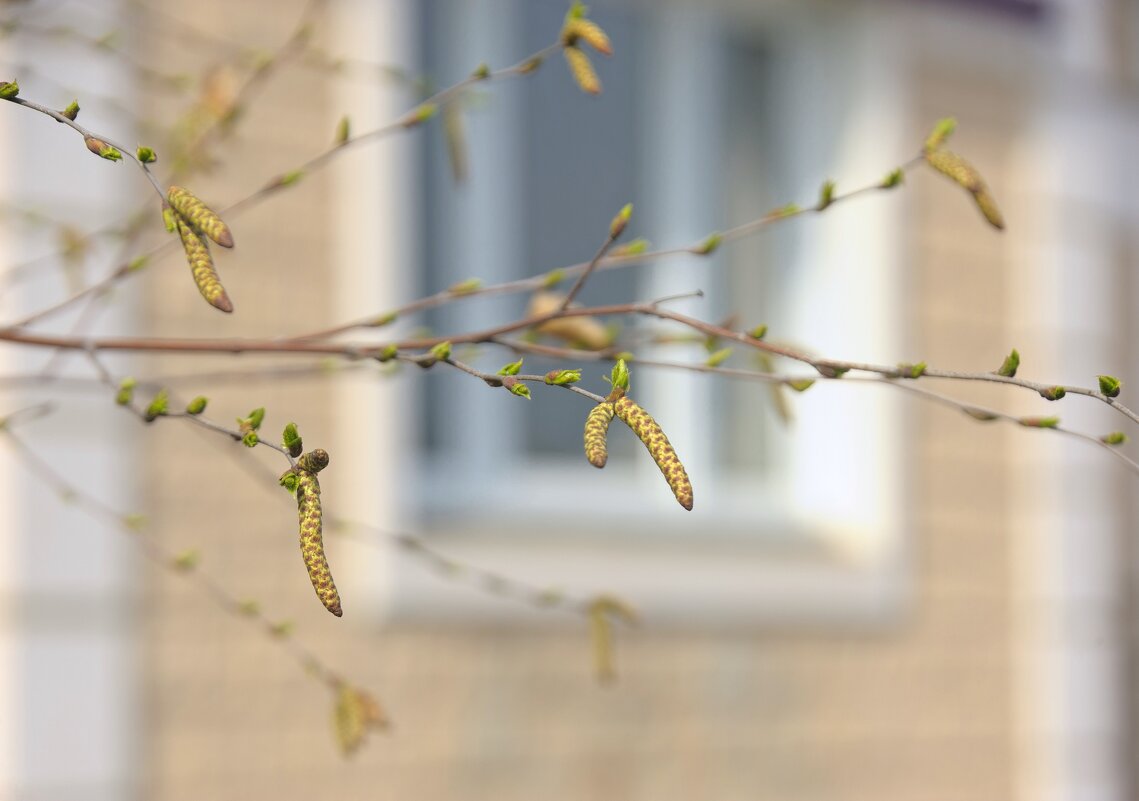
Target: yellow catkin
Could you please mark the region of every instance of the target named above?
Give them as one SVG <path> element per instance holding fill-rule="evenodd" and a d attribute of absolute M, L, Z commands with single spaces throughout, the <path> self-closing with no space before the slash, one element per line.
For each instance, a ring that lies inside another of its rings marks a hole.
<path fill-rule="evenodd" d="M 347 684 L 341 684 L 338 689 L 333 715 L 333 726 L 335 735 L 342 752 L 347 756 L 356 751 L 363 743 L 369 730 L 386 728 L 388 724 L 387 718 L 379 704 L 371 695 Z"/>
<path fill-rule="evenodd" d="M 564 53 L 572 76 L 582 90 L 591 94 L 599 94 L 602 88 L 600 80 L 596 73 L 590 60 L 586 53 L 576 46 L 564 47 Z"/>
<path fill-rule="evenodd" d="M 597 405 L 588 415 L 584 431 L 584 445 L 587 458 L 592 465 L 598 468 L 603 468 L 607 462 L 607 431 L 615 413 L 612 404 L 605 402 Z"/>
<path fill-rule="evenodd" d="M 318 449 L 302 456 L 297 462 L 297 466 L 293 471 L 297 477 L 296 496 L 298 503 L 298 513 L 301 554 L 316 594 L 326 608 L 337 617 L 342 616 L 341 601 L 330 571 L 324 549 L 322 533 L 322 510 L 320 496 L 320 488 L 316 473 L 328 464 L 328 452 Z"/>
<path fill-rule="evenodd" d="M 693 509 L 693 494 L 690 480 L 675 450 L 656 421 L 646 411 L 626 395 L 616 400 L 614 406 L 616 416 L 629 426 L 649 451 L 668 483 L 678 502 L 687 510 Z"/>
<path fill-rule="evenodd" d="M 229 248 L 234 247 L 234 241 L 229 228 L 219 216 L 194 195 L 181 187 L 171 186 L 167 198 L 171 206 L 199 232 L 204 234 L 219 245 Z"/>
<path fill-rule="evenodd" d="M 174 218 L 195 283 L 204 299 L 214 307 L 226 313 L 231 313 L 234 307 L 225 290 L 214 267 L 212 257 L 204 237 L 192 228 L 179 214 L 175 214 Z"/>
<path fill-rule="evenodd" d="M 1003 217 L 995 201 L 984 182 L 980 174 L 969 162 L 959 155 L 951 151 L 940 149 L 924 153 L 925 160 L 936 170 L 951 179 L 971 193 L 978 207 L 987 221 L 994 227 L 1000 229 L 1004 228 Z"/>
<path fill-rule="evenodd" d="M 585 42 L 604 55 L 612 55 L 612 46 L 609 38 L 603 29 L 593 21 L 582 18 L 574 18 L 565 24 L 562 34 L 562 40 L 566 47 L 573 47 L 580 41 Z"/>

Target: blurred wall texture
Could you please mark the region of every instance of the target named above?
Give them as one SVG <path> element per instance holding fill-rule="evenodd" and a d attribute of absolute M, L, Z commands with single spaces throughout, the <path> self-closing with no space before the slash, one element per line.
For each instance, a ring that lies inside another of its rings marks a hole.
<path fill-rule="evenodd" d="M 536 391 L 529 405 L 463 376 L 306 360 L 297 375 L 281 375 L 281 359 L 107 357 L 115 376 L 133 375 L 209 399 L 221 422 L 265 405 L 271 430 L 295 420 L 310 447 L 326 446 L 329 549 L 346 616 L 335 620 L 313 600 L 295 546 L 295 512 L 274 477 L 283 468 L 256 452 L 170 420 L 146 428 L 116 410 L 76 357 L 50 368 L 74 383 L 51 416 L 19 431 L 51 465 L 120 512 L 147 516 L 140 534 L 65 503 L 12 451 L 1 465 L 6 557 L 0 566 L 0 798 L 791 799 L 813 800 L 1129 799 L 1139 794 L 1139 653 L 1134 473 L 1091 443 L 997 422 L 983 422 L 890 387 L 824 382 L 801 395 L 779 394 L 763 384 L 633 366 L 636 395 L 664 425 L 696 483 L 696 510 L 683 515 L 632 438 L 617 441 L 603 476 L 580 459 L 582 409 L 568 393 Z M 960 123 L 951 143 L 982 171 L 1007 217 L 1007 231 L 991 230 L 962 191 L 929 170 L 912 171 L 901 188 L 852 200 L 723 247 L 711 258 L 672 256 L 596 276 L 583 303 L 638 301 L 702 289 L 673 307 L 712 321 L 768 322 L 773 337 L 813 352 L 872 363 L 926 362 L 943 369 L 993 371 L 1014 346 L 1023 377 L 1093 387 L 1098 374 L 1138 375 L 1134 141 L 1139 133 L 1139 12 L 1129 0 L 596 0 L 589 14 L 612 34 L 612 58 L 597 58 L 604 91 L 597 99 L 573 86 L 559 55 L 532 75 L 474 85 L 453 115 L 360 147 L 231 220 L 239 245 L 218 263 L 239 312 L 214 315 L 189 287 L 180 253 L 152 264 L 112 299 L 111 312 L 48 321 L 44 329 L 161 336 L 269 337 L 365 318 L 475 276 L 490 284 L 589 259 L 615 211 L 633 202 L 631 235 L 665 248 L 696 242 L 792 201 L 811 205 L 828 177 L 840 190 L 871 184 L 913 156 L 934 122 L 952 114 Z M 24 96 L 61 106 L 79 92 L 84 121 L 128 141 L 164 143 L 173 151 L 261 65 L 192 187 L 220 207 L 328 147 L 341 114 L 364 133 L 485 63 L 497 69 L 556 41 L 565 6 L 552 0 L 331 0 L 326 3 L 6 3 L 4 71 L 19 75 Z M 62 126 L 6 106 L 0 140 L 16 167 L 1 175 L 4 263 L 19 263 L 54 247 L 54 230 L 14 211 L 41 210 L 84 231 L 117 222 L 145 201 L 130 165 L 114 167 L 92 158 Z M 472 567 L 583 599 L 611 591 L 639 610 L 640 624 L 617 631 L 617 681 L 593 680 L 588 621 L 500 597 L 502 587 Z M 1065 425 L 1097 436 L 1125 428 L 1123 417 L 1084 397 L 1054 403 L 1008 386 L 924 379 L 914 384 L 1018 416 L 1060 415 Z M 295 643 L 377 696 L 394 721 L 346 760 L 331 737 L 332 695 L 296 661 Z M 261 625 L 218 610 L 200 584 L 142 558 L 130 536 L 149 538 L 173 553 L 196 548 L 204 570 L 232 595 L 294 623 L 292 640 L 266 635 Z M 14 319 L 114 269 L 115 242 L 57 270 L 53 260 L 0 299 Z M 479 297 L 361 335 L 378 343 L 426 325 L 441 333 L 485 326 L 524 314 L 526 297 Z M 664 328 L 630 323 L 619 336 L 639 357 L 701 362 L 703 343 L 660 345 Z M 34 403 L 73 384 L 3 385 L 5 410 Z M 526 359 L 533 371 L 582 366 L 592 390 L 606 365 Z M 36 372 L 44 354 L 3 353 L 3 370 Z M 494 350 L 464 353 L 484 370 L 511 359 Z"/>

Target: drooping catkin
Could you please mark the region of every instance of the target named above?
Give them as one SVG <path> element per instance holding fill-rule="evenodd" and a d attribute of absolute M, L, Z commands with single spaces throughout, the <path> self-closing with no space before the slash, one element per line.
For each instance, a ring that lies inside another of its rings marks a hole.
<path fill-rule="evenodd" d="M 612 404 L 604 401 L 593 408 L 588 415 L 584 430 L 584 441 L 585 451 L 588 461 L 597 468 L 603 468 L 607 462 L 607 432 L 615 412 Z"/>
<path fill-rule="evenodd" d="M 623 395 L 613 403 L 616 416 L 629 426 L 646 447 L 663 474 L 678 502 L 687 510 L 693 509 L 693 494 L 690 480 L 675 450 L 659 425 L 645 410 L 629 397 Z"/>
<path fill-rule="evenodd" d="M 233 311 L 233 305 L 226 292 L 214 267 L 212 256 L 205 238 L 191 227 L 180 214 L 175 214 L 174 218 L 195 283 L 204 299 L 214 307 L 229 314 Z"/>
<path fill-rule="evenodd" d="M 341 601 L 330 571 L 324 549 L 322 531 L 322 511 L 319 482 L 315 474 L 328 465 L 329 458 L 327 452 L 319 448 L 303 455 L 292 472 L 296 475 L 296 495 L 298 507 L 300 550 L 312 584 L 318 597 L 326 608 L 337 617 L 342 616 Z"/>
<path fill-rule="evenodd" d="M 568 46 L 563 49 L 572 76 L 580 88 L 584 91 L 591 94 L 599 94 L 602 88 L 600 80 L 587 54 L 577 46 Z"/>
<path fill-rule="evenodd" d="M 583 18 L 576 18 L 567 21 L 562 32 L 562 43 L 568 47 L 576 46 L 579 41 L 586 42 L 599 52 L 605 55 L 612 55 L 612 47 L 611 42 L 607 34 L 596 22 Z"/>
<path fill-rule="evenodd" d="M 235 245 L 229 228 L 219 216 L 194 195 L 184 188 L 171 185 L 167 198 L 171 206 L 199 232 L 204 234 L 216 243 L 224 247 L 231 248 Z"/>
<path fill-rule="evenodd" d="M 953 180 L 972 194 L 975 202 L 985 218 L 994 228 L 1004 229 L 1003 216 L 980 174 L 969 162 L 959 155 L 949 150 L 939 149 L 924 153 L 924 158 L 934 169 Z"/>

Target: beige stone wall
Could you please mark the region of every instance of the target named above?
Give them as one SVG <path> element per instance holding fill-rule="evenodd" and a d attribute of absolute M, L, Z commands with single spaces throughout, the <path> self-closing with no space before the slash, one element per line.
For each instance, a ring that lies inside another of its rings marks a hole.
<path fill-rule="evenodd" d="M 246 622 L 218 614 L 190 584 L 152 573 L 146 621 L 145 797 L 157 799 L 339 798 L 444 799 L 811 799 L 817 801 L 938 801 L 1012 798 L 1014 769 L 1012 582 L 1009 541 L 1011 449 L 1023 432 L 977 425 L 958 413 L 915 401 L 907 406 L 907 440 L 912 448 L 909 524 L 913 594 L 897 622 L 866 632 L 825 629 L 687 631 L 642 629 L 620 638 L 620 683 L 601 689 L 589 680 L 585 631 L 559 622 L 542 631 L 404 625 L 375 630 L 349 619 L 334 622 L 314 602 L 295 553 L 292 510 L 272 484 L 249 476 L 279 470 L 278 462 L 176 426 L 156 426 L 146 443 L 152 468 L 140 482 L 162 540 L 174 547 L 201 547 L 205 566 L 240 594 L 259 598 L 273 613 L 296 620 L 301 639 L 383 699 L 396 726 L 346 763 L 329 740 L 330 695 Z M 999 251 L 967 200 L 924 174 L 905 189 L 911 213 L 907 354 L 918 353 L 935 364 L 994 368 L 1011 337 L 1001 313 L 1010 295 Z M 219 262 L 239 313 L 223 321 L 200 303 L 176 257 L 144 279 L 151 310 L 147 328 L 158 333 L 264 334 L 290 328 L 288 306 L 303 297 L 304 313 L 323 319 L 330 299 L 320 271 L 328 248 L 318 224 L 329 208 L 329 188 L 319 179 L 239 219 L 237 249 Z M 326 85 L 311 72 L 289 70 L 269 83 L 233 145 L 243 167 L 195 182 L 204 197 L 235 197 L 327 140 L 335 112 L 320 101 Z M 996 85 L 980 97 L 937 72 L 919 79 L 914 91 L 952 98 L 952 112 L 972 118 L 968 150 L 996 188 L 1005 184 L 1008 133 L 1022 123 L 1013 90 Z M 272 383 L 255 377 L 223 388 L 184 383 L 185 395 L 207 391 L 222 421 L 260 405 L 304 422 L 305 439 L 316 445 L 344 421 L 331 420 L 329 384 Z M 231 34 L 264 40 L 292 15 L 226 4 Z M 914 104 L 914 135 L 947 107 Z M 208 361 L 231 369 L 261 362 Z M 984 388 L 971 396 L 986 402 L 998 396 Z M 181 370 L 208 363 L 180 361 Z"/>

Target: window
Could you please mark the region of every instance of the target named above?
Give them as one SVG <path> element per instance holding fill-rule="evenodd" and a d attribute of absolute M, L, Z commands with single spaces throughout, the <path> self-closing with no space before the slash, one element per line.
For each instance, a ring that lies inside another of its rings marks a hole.
<path fill-rule="evenodd" d="M 433 371 L 419 382 L 420 437 L 425 449 L 410 489 L 427 536 L 456 557 L 566 588 L 617 591 L 667 620 L 708 614 L 718 620 L 878 615 L 891 608 L 903 583 L 897 409 L 889 392 L 864 386 L 827 387 L 779 400 L 793 409 L 794 424 L 781 423 L 771 388 L 634 365 L 634 394 L 662 424 L 694 478 L 696 511 L 680 513 L 650 459 L 627 431 L 614 429 L 611 461 L 602 474 L 583 463 L 580 432 L 588 407 L 568 393 L 536 390 L 533 403 L 503 397 L 462 376 Z M 580 94 L 554 59 L 533 79 L 499 83 L 468 99 L 469 180 L 455 188 L 439 130 L 431 132 L 422 151 L 421 231 L 425 265 L 420 292 L 436 291 L 473 276 L 496 283 L 588 259 L 616 210 L 631 199 L 636 209 L 630 231 L 665 247 L 699 240 L 709 232 L 752 219 L 791 199 L 809 202 L 828 173 L 851 186 L 878 180 L 901 149 L 898 115 L 880 114 L 882 97 L 898 97 L 891 57 L 842 34 L 858 17 L 821 24 L 805 18 L 741 20 L 698 8 L 666 11 L 614 4 L 594 11 L 617 45 L 624 68 L 600 71 L 606 89 L 599 99 Z M 900 244 L 897 206 L 863 201 L 724 248 L 709 259 L 677 259 L 596 276 L 581 301 L 645 300 L 701 288 L 707 295 L 676 306 L 712 320 L 734 311 L 751 325 L 767 321 L 775 337 L 835 355 L 888 359 L 897 355 L 898 316 L 890 295 Z M 421 17 L 424 70 L 447 83 L 484 59 L 505 64 L 548 43 L 561 23 L 561 7 L 520 2 L 490 21 L 463 3 L 423 3 Z M 525 297 L 505 297 L 452 303 L 428 318 L 433 331 L 467 330 L 524 314 Z M 426 592 L 409 570 L 396 575 L 395 609 L 406 614 L 508 613 L 464 598 L 462 611 Z M 643 357 L 701 361 L 705 352 L 637 344 L 629 348 Z M 529 357 L 535 371 L 581 365 L 594 388 L 609 365 L 548 363 Z M 512 357 L 488 350 L 466 358 L 494 370 Z M 661 325 L 635 321 L 636 332 L 661 330 Z M 814 44 L 802 48 L 805 20 Z"/>

